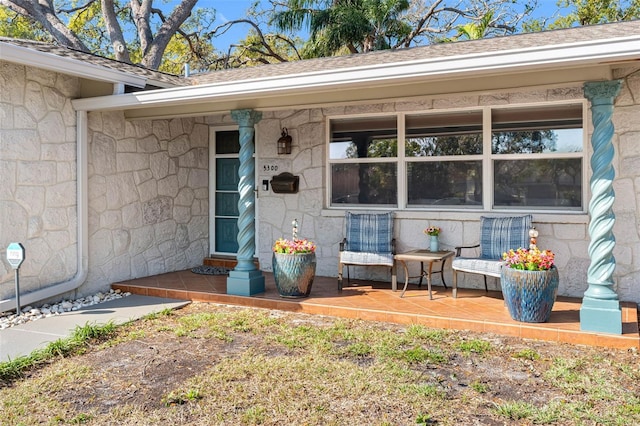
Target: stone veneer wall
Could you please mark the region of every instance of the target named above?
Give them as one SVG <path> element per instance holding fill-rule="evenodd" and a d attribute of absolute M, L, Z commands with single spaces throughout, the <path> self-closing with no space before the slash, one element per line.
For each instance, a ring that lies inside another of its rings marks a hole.
<path fill-rule="evenodd" d="M 344 234 L 344 211 L 324 209 L 326 172 L 326 116 L 371 113 L 425 111 L 435 109 L 532 103 L 563 100 L 583 100 L 582 84 L 570 87 L 493 93 L 484 95 L 446 96 L 399 102 L 271 112 L 266 112 L 257 126 L 257 179 L 259 183 L 282 172 L 290 172 L 301 177 L 299 194 L 278 194 L 260 189 L 258 201 L 258 253 L 260 264 L 264 270 L 271 270 L 271 243 L 280 236 L 291 238 L 291 221 L 296 217 L 300 223 L 300 236 L 315 241 L 318 245 L 317 274 L 321 276 L 337 276 L 338 245 Z M 614 253 L 618 265 L 614 274 L 620 300 L 640 302 L 640 218 L 636 212 L 640 209 L 640 119 L 640 73 L 632 74 L 633 68 L 616 70 L 616 79 L 626 76 L 623 90 L 617 100 L 614 118 L 616 133 L 613 142 L 617 153 L 614 163 L 616 174 L 615 188 L 617 196 L 613 209 L 617 219 L 614 231 L 617 241 Z M 586 279 L 589 257 L 588 215 L 538 214 L 534 213 L 534 221 L 540 233 L 538 246 L 556 251 L 556 262 L 561 274 L 560 295 L 581 297 L 587 287 Z M 481 214 L 500 216 L 501 212 L 465 213 L 426 211 L 397 211 L 395 225 L 399 252 L 427 246 L 422 230 L 431 223 L 442 227 L 441 244 L 444 248 L 477 243 L 479 236 L 479 218 Z M 383 268 L 352 268 L 352 276 L 389 281 L 389 273 Z M 277 155 L 275 144 L 284 126 L 293 138 L 292 155 Z M 483 288 L 482 277 L 463 273 L 459 284 L 464 287 Z M 418 263 L 410 263 L 410 275 L 417 275 Z M 451 284 L 450 262 L 444 275 Z M 590 175 L 589 160 L 592 150 L 587 146 L 587 167 Z M 591 121 L 585 124 L 591 133 Z"/>
<path fill-rule="evenodd" d="M 75 292 L 79 296 L 106 289 L 112 282 L 184 269 L 201 264 L 208 251 L 208 128 L 203 119 L 182 119 L 127 122 L 121 112 L 89 113 L 88 151 L 89 183 L 89 266 L 87 281 Z M 0 256 L 0 298 L 13 297 L 14 272 L 6 262 L 6 248 L 10 242 L 21 242 L 25 247 L 26 259 L 20 270 L 20 289 L 24 293 L 71 279 L 76 272 L 77 261 L 76 172 L 76 115 L 70 100 L 78 97 L 80 84 L 77 78 L 0 61 Z"/>
<path fill-rule="evenodd" d="M 25 248 L 25 260 L 20 269 L 20 283 L 21 293 L 36 290 L 49 284 L 70 279 L 75 274 L 77 261 L 76 208 L 76 144 L 76 114 L 71 105 L 71 99 L 78 96 L 80 84 L 77 78 L 33 68 L 0 61 L 0 257 L 0 298 L 14 297 L 14 272 L 6 262 L 6 248 L 10 242 L 21 242 Z"/>
<path fill-rule="evenodd" d="M 89 250 L 89 276 L 85 290 L 102 289 L 113 282 L 185 269 L 201 264 L 208 251 L 208 126 L 200 119 L 186 118 L 180 119 L 127 121 L 121 112 L 89 113 Z"/>

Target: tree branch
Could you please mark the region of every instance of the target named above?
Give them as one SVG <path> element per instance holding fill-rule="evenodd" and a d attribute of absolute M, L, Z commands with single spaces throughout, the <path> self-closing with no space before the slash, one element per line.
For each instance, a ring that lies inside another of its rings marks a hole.
<path fill-rule="evenodd" d="M 89 7 L 98 0 L 89 0 L 86 4 L 78 6 L 78 7 L 67 9 L 58 9 L 58 12 L 61 13 L 70 14 L 81 10 L 85 10 L 89 8 Z"/>
<path fill-rule="evenodd" d="M 183 0 L 174 10 L 166 21 L 162 24 L 153 41 L 149 46 L 142 59 L 142 64 L 153 69 L 157 69 L 161 62 L 163 54 L 171 38 L 183 23 L 190 15 L 193 8 L 198 0 Z"/>
<path fill-rule="evenodd" d="M 114 0 L 101 0 L 101 6 L 107 30 L 116 59 L 122 62 L 131 63 L 129 52 L 119 23 L 116 14 L 114 7 Z"/>
<path fill-rule="evenodd" d="M 78 50 L 88 52 L 87 48 L 84 44 L 58 17 L 53 7 L 52 0 L 40 0 L 39 2 L 26 0 L 0 0 L 0 4 L 19 14 L 35 20 L 41 24 L 54 38 L 59 44 L 68 47 Z"/>
<path fill-rule="evenodd" d="M 149 19 L 151 11 L 151 0 L 130 0 L 130 5 L 135 25 L 137 29 L 141 49 L 143 56 L 147 53 L 150 46 L 153 40 L 153 35 L 150 26 Z"/>

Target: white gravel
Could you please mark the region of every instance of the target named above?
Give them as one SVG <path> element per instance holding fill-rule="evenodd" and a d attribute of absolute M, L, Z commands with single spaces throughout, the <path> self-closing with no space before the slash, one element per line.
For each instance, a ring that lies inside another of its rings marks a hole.
<path fill-rule="evenodd" d="M 82 298 L 74 300 L 64 300 L 58 303 L 52 304 L 45 304 L 39 307 L 26 306 L 21 309 L 22 313 L 20 316 L 16 315 L 15 309 L 4 313 L 0 313 L 0 330 L 4 329 L 28 322 L 61 314 L 65 312 L 75 311 L 81 308 L 128 296 L 132 293 L 112 289 L 105 293 L 101 292 Z"/>

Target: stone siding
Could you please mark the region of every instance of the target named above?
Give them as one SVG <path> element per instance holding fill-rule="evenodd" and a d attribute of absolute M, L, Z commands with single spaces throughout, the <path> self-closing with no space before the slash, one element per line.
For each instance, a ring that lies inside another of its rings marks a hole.
<path fill-rule="evenodd" d="M 127 121 L 121 112 L 89 113 L 89 221 L 90 225 L 89 252 L 89 274 L 88 283 L 83 290 L 100 290 L 113 282 L 181 270 L 200 265 L 208 253 L 208 126 L 200 119 L 147 120 Z"/>
<path fill-rule="evenodd" d="M 263 270 L 271 270 L 271 244 L 279 237 L 291 237 L 291 221 L 296 217 L 300 224 L 299 235 L 317 242 L 317 274 L 323 276 L 337 276 L 338 247 L 344 233 L 344 210 L 325 209 L 326 155 L 326 120 L 328 116 L 390 112 L 409 112 L 435 109 L 534 103 L 563 100 L 584 100 L 581 84 L 577 86 L 485 94 L 446 96 L 385 103 L 271 112 L 266 112 L 257 126 L 257 181 L 267 180 L 284 171 L 300 176 L 300 191 L 296 194 L 278 194 L 260 189 L 258 201 L 258 257 Z M 626 76 L 623 90 L 616 102 L 614 121 L 616 132 L 613 142 L 617 153 L 614 166 L 616 170 L 615 188 L 617 196 L 613 209 L 616 215 L 615 233 L 617 242 L 614 252 L 617 264 L 614 276 L 617 291 L 621 300 L 640 303 L 640 220 L 636 212 L 640 209 L 640 120 L 640 74 L 632 69 L 617 70 L 618 78 Z M 557 253 L 556 261 L 561 277 L 559 295 L 581 297 L 587 287 L 587 269 L 590 263 L 589 254 L 588 214 L 552 214 L 534 213 L 534 221 L 539 232 L 539 246 Z M 426 247 L 427 241 L 421 230 L 432 223 L 443 228 L 440 240 L 443 248 L 475 244 L 479 239 L 479 215 L 502 214 L 498 212 L 459 212 L 413 211 L 396 211 L 395 230 L 399 251 Z M 352 267 L 351 276 L 389 281 L 389 271 L 384 268 Z M 284 126 L 293 138 L 292 155 L 277 155 L 276 143 Z M 482 276 L 461 273 L 459 283 L 461 287 L 483 288 Z M 410 275 L 418 275 L 418 264 L 410 263 Z M 446 282 L 451 283 L 450 262 L 445 271 Z M 587 171 L 592 149 L 587 145 Z M 590 135 L 593 125 L 587 121 L 586 126 Z M 490 288 L 498 288 L 496 283 L 489 283 Z M 398 279 L 404 279 L 400 270 Z"/>
<path fill-rule="evenodd" d="M 201 264 L 208 251 L 208 128 L 203 119 L 184 119 L 141 121 L 126 121 L 121 112 L 89 113 L 88 151 L 89 193 L 89 264 L 87 280 L 72 297 L 107 289 L 112 282 L 184 269 Z M 20 270 L 21 293 L 37 290 L 72 278 L 77 270 L 76 115 L 70 100 L 79 96 L 80 82 L 76 78 L 0 61 L 0 253 L 4 259 L 9 242 L 21 242 L 25 247 L 26 258 Z M 4 260 L 0 263 L 0 298 L 14 297 L 14 272 Z"/>
<path fill-rule="evenodd" d="M 49 284 L 70 279 L 75 274 L 77 261 L 76 196 L 76 114 L 71 105 L 71 100 L 79 94 L 80 83 L 76 78 L 37 69 L 0 61 L 0 250 L 3 260 L 0 264 L 0 299 L 14 296 L 14 272 L 6 262 L 6 248 L 10 242 L 21 242 L 25 248 L 25 260 L 20 269 L 20 292 L 34 291 Z"/>

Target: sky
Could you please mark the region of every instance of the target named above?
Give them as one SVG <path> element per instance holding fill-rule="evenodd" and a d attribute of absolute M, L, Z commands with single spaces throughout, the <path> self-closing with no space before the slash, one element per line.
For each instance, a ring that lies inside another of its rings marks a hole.
<path fill-rule="evenodd" d="M 216 9 L 216 25 L 220 25 L 229 21 L 246 17 L 246 12 L 257 0 L 199 0 L 195 8 L 201 8 L 210 7 Z M 214 42 L 215 46 L 218 50 L 225 50 L 231 44 L 237 41 L 245 36 L 249 29 L 249 25 L 236 25 L 223 36 L 217 38 Z M 557 0 L 538 0 L 538 9 L 534 16 L 544 16 L 548 17 L 554 14 L 558 9 L 556 4 Z M 179 2 L 179 0 L 168 0 L 168 6 L 170 7 L 174 4 Z M 268 5 L 268 1 L 263 0 L 259 2 Z"/>

